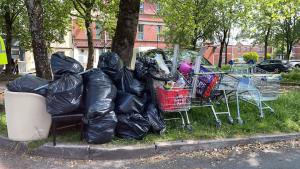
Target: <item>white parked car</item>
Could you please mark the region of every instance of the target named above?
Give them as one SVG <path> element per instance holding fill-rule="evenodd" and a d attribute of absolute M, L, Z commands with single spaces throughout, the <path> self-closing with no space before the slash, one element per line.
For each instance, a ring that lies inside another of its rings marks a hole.
<path fill-rule="evenodd" d="M 290 64 L 292 68 L 300 68 L 300 60 L 290 60 L 289 62 L 289 66 Z"/>

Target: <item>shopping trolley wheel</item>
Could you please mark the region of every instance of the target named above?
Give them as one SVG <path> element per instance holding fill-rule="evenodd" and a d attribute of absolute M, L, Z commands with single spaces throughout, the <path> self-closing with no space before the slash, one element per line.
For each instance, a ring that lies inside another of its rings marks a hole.
<path fill-rule="evenodd" d="M 222 125 L 221 121 L 217 121 L 215 125 L 216 125 L 216 128 L 220 128 Z"/>
<path fill-rule="evenodd" d="M 230 116 L 228 116 L 228 123 L 230 124 L 234 124 L 234 121 L 232 117 Z"/>
<path fill-rule="evenodd" d="M 259 118 L 260 120 L 264 119 L 264 115 L 260 115 Z"/>
<path fill-rule="evenodd" d="M 244 121 L 240 118 L 237 119 L 239 125 L 240 123 L 241 125 L 244 124 Z"/>
<path fill-rule="evenodd" d="M 166 128 L 162 129 L 159 133 L 160 135 L 164 135 L 166 131 Z"/>
<path fill-rule="evenodd" d="M 186 129 L 190 132 L 194 131 L 193 130 L 192 125 L 188 124 L 187 126 L 186 124 Z"/>

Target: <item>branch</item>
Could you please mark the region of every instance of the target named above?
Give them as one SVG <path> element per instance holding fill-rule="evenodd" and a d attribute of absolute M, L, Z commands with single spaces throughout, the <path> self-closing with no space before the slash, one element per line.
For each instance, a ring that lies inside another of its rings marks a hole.
<path fill-rule="evenodd" d="M 25 6 L 25 5 L 24 3 L 13 15 L 12 13 L 12 18 L 11 19 L 13 23 L 17 17 L 21 12 L 24 8 Z"/>
<path fill-rule="evenodd" d="M 84 19 L 84 17 L 83 16 L 71 13 L 69 14 L 72 16 L 78 17 Z"/>
<path fill-rule="evenodd" d="M 72 0 L 74 7 L 79 14 L 84 17 L 85 16 L 81 11 L 77 5 L 81 3 L 80 2 L 78 3 L 77 4 L 76 0 Z M 84 12 L 86 11 L 84 10 L 83 10 Z"/>

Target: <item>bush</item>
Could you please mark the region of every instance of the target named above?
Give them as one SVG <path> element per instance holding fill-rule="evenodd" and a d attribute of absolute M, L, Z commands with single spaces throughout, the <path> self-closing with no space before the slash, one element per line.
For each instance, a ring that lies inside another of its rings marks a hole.
<path fill-rule="evenodd" d="M 226 65 L 222 65 L 221 70 L 225 72 L 229 71 L 231 66 L 228 64 Z"/>
<path fill-rule="evenodd" d="M 259 58 L 259 57 L 258 53 L 254 52 L 247 52 L 249 53 L 245 53 L 243 56 L 243 60 L 244 58 L 245 62 L 247 62 L 251 60 L 254 60 L 252 61 L 257 62 Z"/>
<path fill-rule="evenodd" d="M 271 59 L 271 54 L 269 53 L 267 53 L 266 59 Z"/>

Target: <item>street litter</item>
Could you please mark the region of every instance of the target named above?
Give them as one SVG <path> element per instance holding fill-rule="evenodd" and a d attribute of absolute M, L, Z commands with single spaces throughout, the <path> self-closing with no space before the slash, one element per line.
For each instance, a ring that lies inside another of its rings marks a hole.
<path fill-rule="evenodd" d="M 166 120 L 179 120 L 183 128 L 192 131 L 192 124 L 189 118 L 189 110 L 195 107 L 209 107 L 214 116 L 217 127 L 221 127 L 221 121 L 218 115 L 226 115 L 230 124 L 234 123 L 229 107 L 230 101 L 236 101 L 238 113 L 237 117 L 239 124 L 243 123 L 239 113 L 240 100 L 246 101 L 257 106 L 261 117 L 263 117 L 263 110 L 268 109 L 275 112 L 265 101 L 276 100 L 278 96 L 280 78 L 274 78 L 264 72 L 258 72 L 251 67 L 243 76 L 238 76 L 243 70 L 239 68 L 238 71 L 233 67 L 229 73 L 214 70 L 207 66 L 202 64 L 204 48 L 194 60 L 190 58 L 173 59 L 173 63 L 161 49 L 147 51 L 143 56 L 137 58 L 134 70 L 129 70 L 123 63 L 121 59 L 116 53 L 110 52 L 104 53 L 100 56 L 97 68 L 90 69 L 85 71 L 78 61 L 59 53 L 52 54 L 51 65 L 55 80 L 49 81 L 27 75 L 9 83 L 8 90 L 15 92 L 27 92 L 41 95 L 46 98 L 47 112 L 52 115 L 62 115 L 81 112 L 83 116 L 84 132 L 84 138 L 88 143 L 101 144 L 111 142 L 115 136 L 125 139 L 143 139 L 148 133 L 163 134 L 166 130 Z M 221 103 L 225 103 L 225 108 L 221 111 L 216 111 L 215 107 Z M 172 118 L 167 118 L 168 114 L 180 115 Z"/>

